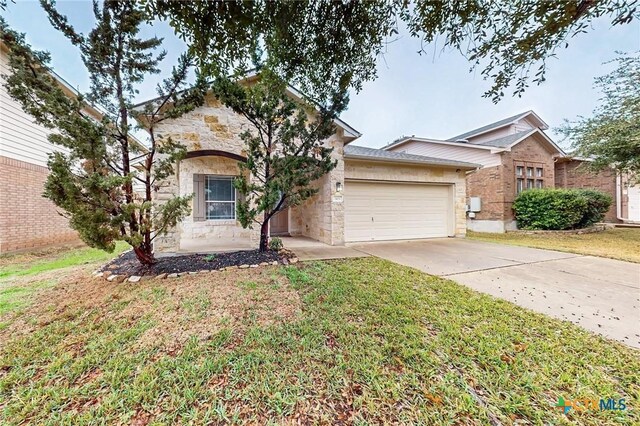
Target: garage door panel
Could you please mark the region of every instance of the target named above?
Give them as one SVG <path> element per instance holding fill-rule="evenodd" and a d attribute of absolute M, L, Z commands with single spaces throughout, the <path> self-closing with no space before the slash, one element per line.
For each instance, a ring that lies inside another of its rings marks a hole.
<path fill-rule="evenodd" d="M 443 237 L 448 235 L 451 195 L 450 187 L 443 185 L 346 181 L 345 186 L 345 238 L 346 242 Z"/>

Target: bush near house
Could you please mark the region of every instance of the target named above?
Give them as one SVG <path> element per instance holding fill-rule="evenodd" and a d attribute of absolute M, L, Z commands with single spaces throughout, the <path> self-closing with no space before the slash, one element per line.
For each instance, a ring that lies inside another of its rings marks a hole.
<path fill-rule="evenodd" d="M 522 192 L 515 200 L 513 207 L 519 228 L 524 229 L 559 230 L 584 228 L 602 220 L 613 200 L 609 195 L 595 190 L 555 189 L 535 189 Z"/>
<path fill-rule="evenodd" d="M 586 189 L 581 189 L 576 191 L 587 198 L 587 209 L 581 221 L 576 228 L 585 228 L 603 220 L 613 201 L 612 197 L 608 194 L 596 190 Z"/>

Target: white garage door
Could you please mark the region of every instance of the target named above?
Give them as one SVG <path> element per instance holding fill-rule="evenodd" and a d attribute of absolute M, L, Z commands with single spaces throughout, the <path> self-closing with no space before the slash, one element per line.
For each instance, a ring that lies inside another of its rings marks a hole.
<path fill-rule="evenodd" d="M 345 209 L 345 241 L 352 242 L 445 237 L 451 234 L 450 229 L 453 222 L 451 186 L 442 185 L 347 181 L 346 180 L 344 197 Z"/>

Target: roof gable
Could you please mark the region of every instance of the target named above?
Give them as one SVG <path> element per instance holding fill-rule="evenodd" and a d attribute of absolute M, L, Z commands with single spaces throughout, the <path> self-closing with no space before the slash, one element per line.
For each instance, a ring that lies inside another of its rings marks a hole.
<path fill-rule="evenodd" d="M 536 128 L 529 131 L 525 131 L 506 136 L 501 138 L 485 141 L 479 144 L 501 148 L 507 150 L 532 136 L 535 137 L 542 142 L 549 151 L 558 153 L 563 156 L 565 155 L 564 151 L 550 138 L 540 129 Z"/>
<path fill-rule="evenodd" d="M 334 118 L 334 124 L 343 130 L 344 134 L 345 144 L 347 144 L 363 135 L 351 126 L 339 118 Z M 305 98 L 304 94 L 292 86 L 287 83 L 287 93 L 295 99 L 303 99 Z M 160 99 L 160 97 L 156 97 L 136 104 L 133 108 L 141 112 L 145 106 Z M 249 82 L 255 80 L 260 75 L 256 71 L 252 70 L 243 78 L 239 81 L 241 82 L 245 81 Z"/>
<path fill-rule="evenodd" d="M 525 112 L 503 119 L 450 138 L 446 141 L 454 142 L 481 135 L 516 123 L 521 120 L 525 119 L 525 118 L 535 126 L 543 130 L 548 129 L 548 126 L 534 111 L 530 110 Z"/>

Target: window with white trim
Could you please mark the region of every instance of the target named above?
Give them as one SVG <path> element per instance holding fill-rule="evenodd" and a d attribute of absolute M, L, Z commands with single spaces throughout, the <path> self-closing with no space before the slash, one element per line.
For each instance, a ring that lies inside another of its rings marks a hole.
<path fill-rule="evenodd" d="M 522 162 L 524 161 L 515 161 L 515 184 L 516 195 L 527 189 L 537 189 L 544 188 L 544 177 L 545 179 L 544 165 L 540 163 Z"/>
<path fill-rule="evenodd" d="M 205 211 L 207 220 L 235 220 L 236 216 L 236 192 L 233 183 L 234 177 L 228 176 L 207 175 L 205 178 L 204 193 L 205 191 Z"/>

